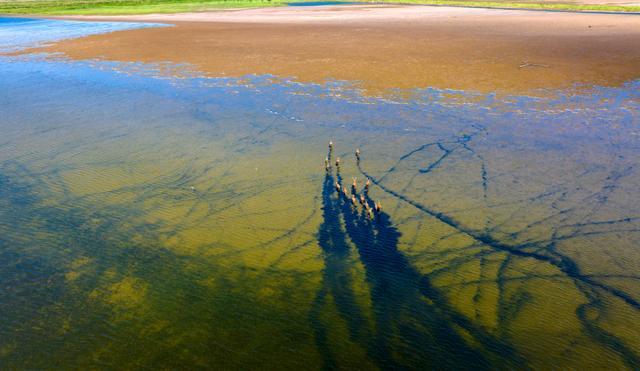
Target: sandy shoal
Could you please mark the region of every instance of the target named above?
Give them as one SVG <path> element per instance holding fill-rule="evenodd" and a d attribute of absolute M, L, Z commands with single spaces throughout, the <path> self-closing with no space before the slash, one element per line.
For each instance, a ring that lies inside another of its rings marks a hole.
<path fill-rule="evenodd" d="M 640 15 L 594 14 L 417 6 L 357 6 L 291 7 L 160 15 L 97 17 L 74 17 L 84 19 L 167 22 L 176 26 L 116 32 L 59 42 L 46 50 L 60 52 L 74 60 L 97 59 L 113 61 L 162 62 L 187 63 L 208 76 L 241 76 L 249 74 L 271 74 L 282 77 L 293 77 L 300 81 L 321 83 L 329 79 L 358 82 L 370 93 L 377 94 L 388 89 L 433 87 L 485 92 L 527 94 L 542 89 L 568 88 L 577 84 L 615 86 L 640 78 Z"/>

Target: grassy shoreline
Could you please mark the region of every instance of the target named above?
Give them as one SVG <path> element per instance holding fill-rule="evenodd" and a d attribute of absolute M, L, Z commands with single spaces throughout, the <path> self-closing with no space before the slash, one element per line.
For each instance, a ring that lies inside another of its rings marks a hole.
<path fill-rule="evenodd" d="M 396 3 L 406 4 L 448 6 L 484 8 L 507 9 L 540 10 L 557 11 L 594 12 L 627 13 L 640 13 L 640 6 L 600 4 L 559 3 L 555 2 L 526 2 L 494 1 L 438 0 L 401 0 Z"/>
<path fill-rule="evenodd" d="M 126 15 L 158 13 L 194 12 L 219 9 L 246 8 L 282 6 L 292 1 L 282 0 L 120 0 L 0 0 L 0 14 L 23 15 Z M 535 2 L 518 2 L 494 0 L 412 0 L 386 1 L 372 1 L 378 3 L 412 4 L 465 7 L 562 11 L 595 12 L 628 13 L 640 13 L 640 6 L 596 4 L 562 3 L 541 1 Z"/>
<path fill-rule="evenodd" d="M 6 1 L 0 0 L 0 14 L 18 15 L 22 14 L 45 15 L 135 15 L 140 14 L 163 13 L 196 12 L 217 9 L 243 8 L 277 6 L 287 4 L 281 0 L 154 0 L 64 0 L 56 1 L 42 0 L 12 0 Z"/>

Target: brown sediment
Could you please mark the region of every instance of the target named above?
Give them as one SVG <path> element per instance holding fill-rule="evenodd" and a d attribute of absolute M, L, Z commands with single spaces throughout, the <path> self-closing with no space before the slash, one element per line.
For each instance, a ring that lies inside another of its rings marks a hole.
<path fill-rule="evenodd" d="M 321 83 L 331 79 L 358 82 L 370 94 L 378 94 L 389 89 L 434 87 L 484 92 L 522 93 L 529 94 L 539 89 L 567 88 L 576 84 L 617 86 L 640 77 L 640 16 L 615 14 L 591 14 L 414 6 L 338 6 L 314 8 L 279 8 L 200 13 L 117 17 L 103 17 L 99 19 L 152 21 L 173 23 L 175 27 L 143 29 L 93 36 L 60 42 L 45 49 L 52 52 L 60 52 L 74 60 L 99 59 L 115 61 L 164 62 L 187 63 L 206 75 L 238 77 L 249 74 L 271 74 L 300 81 Z"/>

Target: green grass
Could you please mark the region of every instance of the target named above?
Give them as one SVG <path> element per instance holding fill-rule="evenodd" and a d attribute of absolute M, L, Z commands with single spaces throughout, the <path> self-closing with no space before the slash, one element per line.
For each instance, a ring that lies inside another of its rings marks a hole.
<path fill-rule="evenodd" d="M 145 0 L 0 0 L 0 14 L 30 14 L 53 15 L 106 15 L 129 14 L 169 13 L 203 11 L 214 9 L 275 6 L 285 5 L 288 0 Z M 526 9 L 543 10 L 574 11 L 627 12 L 640 12 L 640 6 L 564 3 L 542 1 L 520 2 L 503 1 L 447 0 L 383 0 L 374 2 L 380 2 L 453 6 Z"/>
<path fill-rule="evenodd" d="M 575 11 L 608 12 L 640 12 L 640 6 L 613 5 L 601 4 L 590 4 L 568 3 L 537 1 L 528 2 L 494 1 L 482 1 L 450 0 L 400 0 L 399 3 L 410 4 L 422 4 L 429 5 L 452 6 L 476 7 L 499 8 L 529 9 L 538 10 Z"/>
<path fill-rule="evenodd" d="M 276 6 L 284 4 L 283 0 L 153 0 L 59 0 L 55 1 L 47 0 L 0 0 L 0 14 L 28 14 L 51 15 L 107 15 L 130 14 L 170 13 L 204 11 L 210 9 L 238 8 Z"/>

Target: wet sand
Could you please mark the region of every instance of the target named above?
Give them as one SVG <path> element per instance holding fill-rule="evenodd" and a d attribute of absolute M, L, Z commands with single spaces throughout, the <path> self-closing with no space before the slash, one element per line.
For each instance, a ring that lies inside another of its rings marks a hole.
<path fill-rule="evenodd" d="M 534 94 L 540 89 L 569 88 L 577 84 L 615 86 L 640 78 L 640 15 L 594 14 L 417 6 L 372 6 L 368 5 L 255 9 L 198 13 L 74 18 L 166 22 L 176 27 L 124 31 L 61 42 L 45 50 L 63 53 L 73 60 L 94 59 L 122 61 L 189 63 L 206 75 L 236 77 L 249 74 L 271 74 L 281 77 L 293 77 L 300 81 L 321 83 L 331 79 L 359 82 L 369 94 L 377 94 L 393 88 L 417 88 L 432 87 L 484 92 Z"/>

